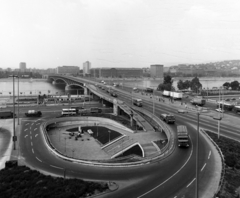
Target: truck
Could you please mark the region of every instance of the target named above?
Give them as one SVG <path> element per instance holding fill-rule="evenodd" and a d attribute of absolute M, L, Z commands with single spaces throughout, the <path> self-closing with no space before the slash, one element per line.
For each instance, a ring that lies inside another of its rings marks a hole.
<path fill-rule="evenodd" d="M 26 117 L 41 117 L 42 116 L 42 112 L 40 111 L 33 110 L 29 110 L 27 111 L 29 112 L 25 113 Z"/>
<path fill-rule="evenodd" d="M 169 97 L 170 95 L 170 91 L 164 90 L 163 92 L 163 96 L 165 96 Z"/>
<path fill-rule="evenodd" d="M 160 119 L 161 119 L 167 123 L 167 124 L 171 123 L 174 124 L 176 120 L 174 116 L 175 115 L 169 114 L 160 114 Z"/>
<path fill-rule="evenodd" d="M 179 92 L 173 92 L 173 96 L 172 97 L 176 100 L 181 100 L 183 97 L 183 93 Z"/>
<path fill-rule="evenodd" d="M 92 107 L 91 109 L 90 107 L 90 113 L 101 113 L 102 111 L 102 109 L 96 107 Z"/>
<path fill-rule="evenodd" d="M 142 99 L 134 98 L 132 100 L 133 104 L 139 107 L 142 107 Z"/>
<path fill-rule="evenodd" d="M 13 115 L 15 117 L 16 117 L 16 113 L 15 116 L 14 115 L 12 111 L 0 111 L 0 119 L 13 118 Z"/>
<path fill-rule="evenodd" d="M 185 125 L 178 125 L 177 128 L 177 133 L 178 143 L 178 147 L 189 147 L 189 136 L 187 128 Z"/>
<path fill-rule="evenodd" d="M 194 97 L 190 102 L 191 104 L 200 106 L 204 106 L 206 104 L 206 100 L 204 98 L 198 97 Z"/>

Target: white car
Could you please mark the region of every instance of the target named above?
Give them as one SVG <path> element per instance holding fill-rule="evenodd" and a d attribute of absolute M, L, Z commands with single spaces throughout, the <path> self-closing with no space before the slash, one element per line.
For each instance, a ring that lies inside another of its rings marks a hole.
<path fill-rule="evenodd" d="M 216 109 L 217 112 L 224 113 L 224 110 L 220 108 Z"/>

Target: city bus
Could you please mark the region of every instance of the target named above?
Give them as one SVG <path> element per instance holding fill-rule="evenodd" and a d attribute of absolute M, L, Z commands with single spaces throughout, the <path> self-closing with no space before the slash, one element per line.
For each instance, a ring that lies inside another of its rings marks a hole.
<path fill-rule="evenodd" d="M 232 111 L 232 110 L 234 107 L 234 105 L 230 103 L 222 102 L 218 102 L 217 105 L 217 107 L 223 109 L 223 110 Z"/>
<path fill-rule="evenodd" d="M 139 106 L 137 107 L 142 107 L 142 99 L 134 98 L 132 100 L 134 105 Z"/>
<path fill-rule="evenodd" d="M 68 116 L 77 115 L 77 109 L 75 108 L 71 108 L 69 109 L 62 109 L 62 116 Z"/>
<path fill-rule="evenodd" d="M 240 106 L 234 106 L 233 111 L 238 114 L 240 115 Z"/>

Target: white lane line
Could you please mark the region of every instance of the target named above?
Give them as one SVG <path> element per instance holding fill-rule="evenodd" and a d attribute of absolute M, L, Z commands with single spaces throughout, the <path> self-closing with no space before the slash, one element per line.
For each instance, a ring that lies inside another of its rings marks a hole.
<path fill-rule="evenodd" d="M 32 136 L 29 137 L 32 139 Z"/>
<path fill-rule="evenodd" d="M 33 146 L 32 141 L 31 142 L 31 146 Z"/>
<path fill-rule="evenodd" d="M 34 131 L 38 129 L 36 128 L 35 128 Z"/>
<path fill-rule="evenodd" d="M 29 135 L 25 135 L 25 139 L 27 136 Z"/>
<path fill-rule="evenodd" d="M 26 125 L 29 125 L 29 123 L 26 123 Z"/>
<path fill-rule="evenodd" d="M 187 188 L 194 182 L 196 178 L 194 178 L 187 186 Z"/>
<path fill-rule="evenodd" d="M 177 196 L 173 197 L 176 198 L 177 198 Z"/>
<path fill-rule="evenodd" d="M 33 147 L 32 149 L 32 153 L 34 153 Z"/>
<path fill-rule="evenodd" d="M 37 160 L 41 162 L 42 162 L 37 156 L 36 158 Z"/>
<path fill-rule="evenodd" d="M 191 157 L 193 152 L 193 148 L 191 146 L 191 152 L 188 158 L 185 163 L 181 166 L 179 170 L 176 171 L 176 172 L 163 182 L 156 186 L 150 190 L 137 197 L 138 198 L 140 198 L 144 196 L 158 188 L 167 182 L 180 172 L 188 162 L 189 161 Z"/>
<path fill-rule="evenodd" d="M 208 157 L 208 159 L 210 159 L 211 153 L 211 152 L 210 150 Z"/>
<path fill-rule="evenodd" d="M 34 136 L 37 137 L 39 135 L 37 134 Z"/>
<path fill-rule="evenodd" d="M 24 131 L 28 130 L 29 129 L 25 129 Z"/>
<path fill-rule="evenodd" d="M 49 166 L 59 169 L 63 169 L 63 168 L 52 165 Z"/>
<path fill-rule="evenodd" d="M 205 167 L 206 165 L 206 163 L 205 163 L 202 168 L 201 170 L 202 172 Z"/>

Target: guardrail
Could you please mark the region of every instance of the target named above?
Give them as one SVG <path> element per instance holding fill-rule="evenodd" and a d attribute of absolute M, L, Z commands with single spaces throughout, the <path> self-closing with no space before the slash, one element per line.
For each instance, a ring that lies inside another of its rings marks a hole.
<path fill-rule="evenodd" d="M 222 166 L 221 177 L 219 182 L 219 186 L 217 191 L 213 196 L 212 198 L 216 198 L 217 195 L 221 189 L 223 185 L 223 182 L 225 174 L 225 162 L 224 155 L 222 153 L 221 149 L 219 147 L 212 139 L 205 131 L 206 130 L 201 129 L 201 130 L 210 140 L 216 148 L 218 151 L 220 155 L 222 162 Z"/>
<path fill-rule="evenodd" d="M 165 154 L 154 156 L 150 159 L 148 158 L 141 161 L 133 162 L 114 163 L 106 163 L 93 161 L 87 160 L 75 159 L 64 155 L 57 150 L 55 148 L 52 144 L 47 134 L 46 127 L 51 124 L 56 123 L 56 119 L 52 119 L 54 120 L 50 120 L 40 125 L 42 131 L 44 135 L 45 141 L 46 144 L 48 149 L 57 156 L 65 160 L 83 164 L 83 165 L 100 166 L 104 166 L 108 167 L 115 166 L 119 167 L 128 166 L 138 166 L 142 165 L 147 164 L 152 161 L 166 156 Z M 66 121 L 72 120 L 74 118 L 65 118 Z"/>
<path fill-rule="evenodd" d="M 159 125 L 159 127 L 160 125 L 162 132 L 163 130 L 166 135 L 168 140 L 168 142 L 165 146 L 161 151 L 162 155 L 166 156 L 165 157 L 171 154 L 173 151 L 175 147 L 174 141 L 174 137 L 173 133 L 165 123 L 160 119 L 156 116 L 147 111 L 148 110 L 141 109 L 141 112 L 148 116 L 157 123 L 161 123 Z M 150 157 L 152 157 L 160 154 L 158 152 L 155 154 L 150 155 Z M 139 111 L 139 109 L 135 110 L 138 111 Z M 134 107 L 133 107 L 133 108 L 137 109 Z"/>

